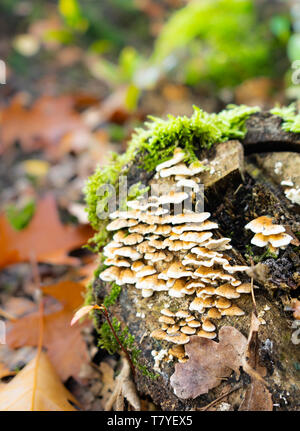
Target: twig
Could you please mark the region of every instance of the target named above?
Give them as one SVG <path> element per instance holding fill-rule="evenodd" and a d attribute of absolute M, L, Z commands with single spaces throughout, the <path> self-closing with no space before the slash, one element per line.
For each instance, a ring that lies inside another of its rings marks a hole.
<path fill-rule="evenodd" d="M 37 352 L 35 368 L 34 373 L 34 380 L 32 396 L 31 403 L 31 411 L 34 411 L 35 403 L 35 398 L 37 386 L 38 370 L 38 365 L 40 358 L 42 350 L 43 345 L 44 325 L 44 307 L 42 294 L 41 287 L 40 289 L 41 283 L 40 276 L 38 266 L 36 260 L 34 256 L 32 256 L 31 259 L 33 274 L 33 278 L 37 289 L 39 293 L 39 333 L 38 348 Z"/>
<path fill-rule="evenodd" d="M 133 377 L 135 377 L 135 367 L 132 361 L 128 352 L 120 340 L 110 320 L 106 307 L 102 304 L 103 305 L 99 306 L 99 309 L 103 314 L 106 319 L 108 324 L 110 327 L 115 338 L 126 357 L 129 363 L 130 367 L 132 371 Z"/>

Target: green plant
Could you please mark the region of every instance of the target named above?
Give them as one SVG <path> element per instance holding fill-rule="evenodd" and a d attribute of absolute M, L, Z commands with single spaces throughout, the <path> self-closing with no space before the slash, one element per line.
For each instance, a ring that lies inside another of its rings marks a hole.
<path fill-rule="evenodd" d="M 34 200 L 30 200 L 21 208 L 17 208 L 16 206 L 11 204 L 6 207 L 6 214 L 7 218 L 14 229 L 18 230 L 22 230 L 23 229 L 28 225 L 32 218 L 35 212 L 36 206 L 36 204 Z"/>
<path fill-rule="evenodd" d="M 273 62 L 274 55 L 280 53 L 282 59 L 286 57 L 285 52 L 289 29 L 283 19 L 260 21 L 256 12 L 254 3 L 250 0 L 195 0 L 187 3 L 185 7 L 173 13 L 165 25 L 156 41 L 152 60 L 153 64 L 162 65 L 169 57 L 178 62 L 174 69 L 180 80 L 192 85 L 209 81 L 219 87 L 234 86 L 249 78 L 256 76 L 273 76 L 275 70 Z"/>
<path fill-rule="evenodd" d="M 286 107 L 283 107 L 277 106 L 270 110 L 270 114 L 271 113 L 280 117 L 283 119 L 282 125 L 281 126 L 284 131 L 289 132 L 300 133 L 300 115 L 297 111 L 296 105 L 297 104 L 293 103 Z"/>

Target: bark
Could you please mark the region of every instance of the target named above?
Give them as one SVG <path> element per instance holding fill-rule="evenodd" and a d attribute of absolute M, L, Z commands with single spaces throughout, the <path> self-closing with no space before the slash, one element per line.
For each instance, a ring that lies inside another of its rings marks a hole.
<path fill-rule="evenodd" d="M 299 206 L 291 203 L 286 197 L 280 183 L 280 177 L 276 177 L 270 157 L 276 155 L 274 162 L 281 160 L 286 163 L 287 158 L 299 164 L 299 135 L 283 132 L 280 127 L 281 119 L 273 115 L 261 113 L 253 115 L 247 122 L 247 134 L 243 142 L 232 141 L 214 146 L 210 151 L 202 151 L 201 156 L 220 168 L 212 175 L 205 174 L 202 179 L 205 186 L 205 210 L 211 212 L 211 219 L 218 222 L 220 235 L 232 238 L 233 251 L 236 263 L 243 264 L 249 251 L 247 247 L 253 234 L 244 229 L 245 223 L 261 215 L 271 215 L 291 232 L 300 232 Z M 293 321 L 292 313 L 284 308 L 291 298 L 299 296 L 300 270 L 299 248 L 291 244 L 277 259 L 267 258 L 262 262 L 268 267 L 268 276 L 263 280 L 254 282 L 260 287 L 255 292 L 258 313 L 267 322 L 260 326 L 258 336 L 258 352 L 260 364 L 268 370 L 265 379 L 276 410 L 299 410 L 299 364 L 300 360 L 299 349 L 300 344 L 292 343 Z M 152 330 L 157 328 L 161 308 L 171 300 L 165 292 L 156 293 L 150 298 L 143 298 L 133 286 L 124 286 L 117 303 L 110 310 L 135 337 L 136 344 L 142 351 L 139 361 L 154 373 L 154 360 L 150 351 L 171 347 L 166 343 L 157 341 L 149 336 Z M 230 404 L 230 410 L 237 410 L 245 399 L 250 382 L 249 376 L 242 371 L 239 379 L 234 371 L 229 379 L 207 393 L 192 400 L 181 400 L 173 392 L 169 379 L 174 372 L 175 362 L 162 362 L 158 378 L 154 380 L 144 376 L 138 370 L 135 380 L 140 394 L 149 395 L 157 406 L 164 410 L 189 410 L 201 408 L 240 383 L 240 387 L 222 400 Z M 224 317 L 217 323 L 218 331 L 222 325 L 232 325 L 248 337 L 253 304 L 250 295 L 243 295 L 235 302 L 247 313 L 241 317 Z M 146 185 L 151 179 L 154 173 L 147 173 L 140 168 L 137 159 L 129 169 L 128 180 L 129 186 L 139 181 Z M 94 283 L 95 296 L 99 305 L 109 290 L 109 286 L 97 279 Z M 262 255 L 262 249 L 253 246 L 252 251 L 257 256 Z M 173 300 L 180 307 L 188 298 Z M 293 180 L 300 181 L 296 171 Z"/>

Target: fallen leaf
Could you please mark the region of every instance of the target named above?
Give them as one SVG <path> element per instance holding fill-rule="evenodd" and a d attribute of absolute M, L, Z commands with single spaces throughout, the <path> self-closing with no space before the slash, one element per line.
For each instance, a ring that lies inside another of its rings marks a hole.
<path fill-rule="evenodd" d="M 91 229 L 86 226 L 79 226 L 63 225 L 60 220 L 54 197 L 49 194 L 38 203 L 35 213 L 28 226 L 21 231 L 14 230 L 3 212 L 0 216 L 0 247 L 1 251 L 0 258 L 0 268 L 17 263 L 30 261 L 33 255 L 37 262 L 43 262 L 61 264 L 72 264 L 77 263 L 77 259 L 68 257 L 67 253 L 73 249 L 78 248 L 85 244 L 91 235 Z"/>
<path fill-rule="evenodd" d="M 127 359 L 123 357 L 122 362 L 122 368 L 119 374 L 116 379 L 116 385 L 113 392 L 108 400 L 105 405 L 105 410 L 110 411 L 114 405 L 116 406 L 115 410 L 120 411 L 124 410 L 124 399 L 125 397 L 135 410 L 140 410 L 141 406 L 140 400 L 137 393 L 135 385 L 131 377 L 131 370 L 130 365 Z"/>
<path fill-rule="evenodd" d="M 67 133 L 72 131 L 83 132 L 87 132 L 87 128 L 83 122 L 79 113 L 75 111 L 74 106 L 75 102 L 72 96 L 62 96 L 58 97 L 44 96 L 39 99 L 29 108 L 25 107 L 23 94 L 16 96 L 8 107 L 3 108 L 0 112 L 1 115 L 0 154 L 16 142 L 19 141 L 23 149 L 30 152 L 41 148 L 48 150 L 54 154 L 53 150 L 58 145 L 61 138 Z"/>
<path fill-rule="evenodd" d="M 80 283 L 69 281 L 64 281 L 51 286 L 43 287 L 44 294 L 53 296 L 60 304 L 60 308 L 57 312 L 57 306 L 53 312 L 53 305 L 48 310 L 46 306 L 44 314 L 44 330 L 43 345 L 46 349 L 49 357 L 60 377 L 64 382 L 69 376 L 78 377 L 82 364 L 89 361 L 87 349 L 86 345 L 82 337 L 81 332 L 83 325 L 87 325 L 88 321 L 71 327 L 70 324 L 75 310 L 82 304 L 85 287 Z M 37 309 L 36 311 L 25 316 L 15 322 L 9 322 L 7 326 L 7 343 L 10 348 L 18 348 L 24 346 L 37 346 L 39 335 L 39 313 Z"/>
<path fill-rule="evenodd" d="M 233 370 L 239 375 L 239 368 L 242 364 L 243 358 L 247 344 L 247 340 L 236 328 L 229 326 L 224 326 L 220 329 L 219 336 L 219 343 L 214 341 L 196 336 L 192 336 L 189 343 L 185 347 L 186 354 L 189 358 L 187 362 L 183 363 L 179 363 L 175 365 L 175 372 L 171 377 L 170 382 L 175 394 L 181 399 L 195 398 L 200 395 L 206 393 L 211 389 L 217 386 L 222 382 L 222 378 L 230 376 Z"/>
<path fill-rule="evenodd" d="M 78 404 L 76 400 L 70 392 L 63 386 L 46 354 L 41 352 L 40 356 L 37 356 L 28 363 L 26 367 L 21 370 L 16 377 L 0 389 L 0 411 L 74 411 L 75 409 L 70 402 Z"/>
<path fill-rule="evenodd" d="M 238 411 L 273 411 L 273 404 L 272 397 L 270 393 L 266 387 L 260 380 L 254 379 L 248 387 L 246 391 L 245 397 L 240 406 Z"/>

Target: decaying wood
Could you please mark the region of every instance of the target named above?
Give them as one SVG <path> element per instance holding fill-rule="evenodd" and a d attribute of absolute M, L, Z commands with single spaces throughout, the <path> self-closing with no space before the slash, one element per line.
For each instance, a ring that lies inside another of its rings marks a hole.
<path fill-rule="evenodd" d="M 261 154 L 257 157 L 256 152 L 294 151 L 299 153 L 300 141 L 297 135 L 283 132 L 280 127 L 281 122 L 280 118 L 267 114 L 255 114 L 247 122 L 248 132 L 243 142 L 231 141 L 219 145 L 208 151 L 200 152 L 202 159 L 207 158 L 214 169 L 210 173 L 205 173 L 201 179 L 205 186 L 205 210 L 212 214 L 211 219 L 219 223 L 219 234 L 231 237 L 236 263 L 243 263 L 250 252 L 253 258 L 263 252 L 254 246 L 249 252 L 249 246 L 252 235 L 243 228 L 247 222 L 260 215 L 271 215 L 293 233 L 300 231 L 299 206 L 293 204 L 288 200 L 280 183 L 283 179 L 278 178 L 272 174 L 273 165 L 269 163 L 270 154 Z M 300 283 L 300 267 L 299 249 L 292 245 L 280 253 L 279 259 L 267 258 L 263 262 L 267 270 L 263 278 L 254 282 L 260 287 L 254 291 L 258 316 L 266 323 L 260 325 L 258 335 L 258 358 L 260 365 L 266 368 L 265 383 L 271 394 L 274 408 L 278 410 L 298 410 L 300 397 L 299 380 L 300 344 L 292 343 L 293 323 L 292 313 L 285 310 L 285 305 L 292 296 L 297 297 Z M 174 362 L 161 361 L 159 375 L 155 380 L 144 376 L 138 370 L 135 381 L 140 394 L 149 395 L 158 406 L 164 410 L 189 410 L 200 409 L 220 397 L 234 409 L 245 408 L 248 399 L 250 378 L 243 370 L 239 377 L 234 373 L 217 387 L 193 400 L 182 400 L 175 395 L 170 384 L 170 378 L 174 371 Z M 160 311 L 170 300 L 166 292 L 155 293 L 151 298 L 142 298 L 139 292 L 132 286 L 123 286 L 118 303 L 110 310 L 135 337 L 136 344 L 141 351 L 140 362 L 148 367 L 149 371 L 154 372 L 154 360 L 151 354 L 153 350 L 169 349 L 169 343 L 157 341 L 150 337 L 151 331 L 157 328 Z M 225 317 L 216 322 L 219 330 L 222 325 L 232 325 L 248 338 L 253 304 L 251 295 L 243 295 L 235 303 L 247 313 L 240 317 Z M 139 181 L 147 185 L 155 173 L 143 172 L 136 160 L 129 169 L 128 178 L 129 186 Z M 95 299 L 100 304 L 109 290 L 109 286 L 97 279 L 94 284 Z M 172 303 L 181 308 L 187 299 L 172 298 Z M 274 162 L 281 160 L 285 163 L 287 156 L 282 153 L 282 159 L 277 155 Z M 250 156 L 243 157 L 243 145 L 246 151 Z M 294 153 L 289 155 L 290 159 L 300 156 Z M 227 391 L 228 395 L 224 399 L 222 395 Z M 240 388 L 232 391 L 239 384 Z"/>

